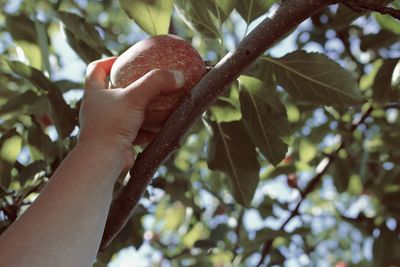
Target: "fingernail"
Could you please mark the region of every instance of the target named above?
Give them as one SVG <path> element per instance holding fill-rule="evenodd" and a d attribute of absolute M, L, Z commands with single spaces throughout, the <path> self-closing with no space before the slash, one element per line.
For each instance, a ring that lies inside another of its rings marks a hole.
<path fill-rule="evenodd" d="M 185 78 L 183 73 L 181 71 L 173 70 L 174 71 L 170 71 L 174 74 L 175 81 L 178 86 L 181 87 L 183 86 L 185 82 Z"/>

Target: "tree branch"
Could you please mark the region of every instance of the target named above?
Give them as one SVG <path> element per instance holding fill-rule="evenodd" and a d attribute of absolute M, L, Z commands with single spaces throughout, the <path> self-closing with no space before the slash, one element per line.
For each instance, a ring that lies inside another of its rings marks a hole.
<path fill-rule="evenodd" d="M 299 214 L 299 209 L 303 202 L 307 197 L 316 187 L 320 182 L 330 166 L 335 160 L 340 150 L 343 149 L 345 144 L 343 138 L 338 148 L 328 156 L 321 160 L 317 168 L 317 172 L 315 175 L 307 185 L 305 189 L 301 193 L 301 198 L 295 208 L 291 212 L 289 216 L 282 224 L 278 230 L 284 230 L 285 226 L 295 217 Z M 271 250 L 274 239 L 269 239 L 265 241 L 263 246 L 260 259 L 256 267 L 260 267 Z M 353 133 L 360 125 L 364 123 L 367 118 L 368 118 L 373 110 L 371 105 L 363 114 L 361 118 L 356 122 L 351 125 L 350 132 Z"/>
<path fill-rule="evenodd" d="M 210 71 L 204 77 L 193 89 L 189 95 L 185 98 L 170 117 L 157 137 L 137 158 L 135 164 L 130 172 L 131 178 L 127 184 L 113 201 L 110 210 L 105 230 L 100 248 L 100 252 L 105 250 L 110 242 L 122 229 L 132 214 L 147 186 L 160 165 L 177 149 L 181 146 L 181 141 L 190 127 L 224 90 L 233 81 L 252 63 L 270 47 L 289 33 L 302 22 L 317 12 L 330 5 L 338 2 L 338 0 L 291 0 L 283 2 L 272 19 L 267 18 L 262 22 L 249 34 L 244 38 L 234 50 L 230 52 Z"/>
<path fill-rule="evenodd" d="M 378 12 L 384 15 L 389 15 L 398 20 L 400 20 L 400 10 L 395 9 L 390 7 L 379 5 L 372 3 L 364 1 L 356 0 L 342 0 L 341 3 L 347 6 L 353 10 L 357 12 L 364 10 L 366 10 Z"/>

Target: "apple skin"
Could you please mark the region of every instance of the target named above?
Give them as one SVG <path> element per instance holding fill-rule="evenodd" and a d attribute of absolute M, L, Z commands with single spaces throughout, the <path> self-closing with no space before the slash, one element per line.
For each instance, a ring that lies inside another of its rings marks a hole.
<path fill-rule="evenodd" d="M 110 74 L 110 80 L 112 88 L 124 88 L 150 71 L 155 69 L 168 70 L 177 70 L 183 72 L 185 79 L 185 83 L 182 88 L 172 93 L 166 94 L 162 94 L 151 101 L 147 107 L 145 114 L 145 119 L 140 129 L 151 132 L 158 132 L 162 127 L 167 119 L 181 100 L 207 72 L 205 63 L 197 51 L 186 41 L 174 35 L 159 35 L 141 41 L 135 44 L 119 56 L 112 66 Z"/>

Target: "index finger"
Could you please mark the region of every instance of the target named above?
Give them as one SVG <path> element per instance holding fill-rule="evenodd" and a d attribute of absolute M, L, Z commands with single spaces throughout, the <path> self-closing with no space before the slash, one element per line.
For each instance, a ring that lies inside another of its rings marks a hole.
<path fill-rule="evenodd" d="M 107 77 L 110 73 L 111 68 L 114 62 L 117 58 L 118 57 L 111 57 L 103 59 L 91 62 L 88 66 L 87 65 L 85 84 L 85 90 L 102 89 L 108 88 L 107 87 L 107 82 L 106 84 Z"/>

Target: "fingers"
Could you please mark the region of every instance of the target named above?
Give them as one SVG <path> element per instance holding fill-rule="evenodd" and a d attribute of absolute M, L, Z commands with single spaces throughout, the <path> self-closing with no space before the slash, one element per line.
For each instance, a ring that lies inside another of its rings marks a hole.
<path fill-rule="evenodd" d="M 107 77 L 109 74 L 112 66 L 117 57 L 108 57 L 110 58 L 101 59 L 90 63 L 88 66 L 86 71 L 85 90 L 103 89 L 108 88 L 107 85 Z"/>
<path fill-rule="evenodd" d="M 152 142 L 156 135 L 156 133 L 149 132 L 144 130 L 139 130 L 138 134 L 133 142 L 133 145 L 143 145 L 148 144 Z"/>
<path fill-rule="evenodd" d="M 126 88 L 128 94 L 130 94 L 132 100 L 137 107 L 141 107 L 144 110 L 150 100 L 157 96 L 161 93 L 167 93 L 172 92 L 182 87 L 185 83 L 184 76 L 181 72 L 177 71 L 169 71 L 156 69 L 149 72 Z"/>

